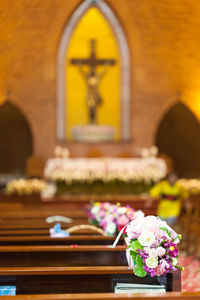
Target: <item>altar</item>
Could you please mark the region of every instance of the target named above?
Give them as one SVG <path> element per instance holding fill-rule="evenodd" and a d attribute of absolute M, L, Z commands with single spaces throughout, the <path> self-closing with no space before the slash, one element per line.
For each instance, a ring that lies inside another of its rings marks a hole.
<path fill-rule="evenodd" d="M 136 195 L 148 192 L 151 187 L 158 181 L 165 177 L 167 172 L 167 168 L 164 160 L 154 157 L 148 157 L 144 158 L 52 158 L 47 161 L 44 174 L 46 180 L 55 183 L 57 190 L 57 195 L 126 195 Z"/>

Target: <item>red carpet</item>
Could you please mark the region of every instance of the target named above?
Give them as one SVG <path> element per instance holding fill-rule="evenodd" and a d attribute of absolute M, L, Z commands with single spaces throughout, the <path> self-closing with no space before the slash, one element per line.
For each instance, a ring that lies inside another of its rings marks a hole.
<path fill-rule="evenodd" d="M 200 260 L 195 258 L 191 256 L 186 256 L 182 255 L 179 260 L 179 264 L 183 266 L 185 269 L 186 270 L 182 271 L 182 291 L 200 291 Z"/>

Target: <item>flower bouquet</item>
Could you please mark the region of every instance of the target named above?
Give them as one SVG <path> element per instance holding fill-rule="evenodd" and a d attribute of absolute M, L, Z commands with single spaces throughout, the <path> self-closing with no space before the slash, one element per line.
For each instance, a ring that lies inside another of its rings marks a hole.
<path fill-rule="evenodd" d="M 178 269 L 184 269 L 178 265 L 178 260 L 179 254 L 178 250 L 177 245 L 180 241 L 181 235 L 176 233 L 175 231 L 168 226 L 166 222 L 161 220 L 159 217 L 151 216 L 145 217 L 134 220 L 127 225 L 125 229 L 126 238 L 125 239 L 128 246 L 126 253 L 128 262 L 130 268 L 133 268 L 133 271 L 136 276 L 143 277 L 149 274 L 151 277 L 165 275 L 171 271 L 175 271 Z"/>
<path fill-rule="evenodd" d="M 20 178 L 22 179 L 18 179 L 10 181 L 6 186 L 6 194 L 9 195 L 27 196 L 30 195 L 38 195 L 44 190 L 46 186 L 46 182 L 44 180 L 34 179 L 24 179 Z"/>
<path fill-rule="evenodd" d="M 88 214 L 89 222 L 94 225 L 96 225 L 102 227 L 106 234 L 110 235 L 111 236 L 115 235 L 126 225 L 131 221 L 138 218 L 143 217 L 144 217 L 144 213 L 140 210 L 136 211 L 132 208 L 128 206 L 121 206 L 119 203 L 115 205 L 112 204 L 107 202 L 96 202 L 91 205 L 93 206 L 88 209 Z"/>
<path fill-rule="evenodd" d="M 46 179 L 56 184 L 57 190 L 57 195 L 96 195 L 138 195 L 149 191 L 155 183 L 166 176 L 167 168 L 165 161 L 156 157 L 138 158 L 64 158 L 56 157 L 47 161 L 44 174 Z"/>

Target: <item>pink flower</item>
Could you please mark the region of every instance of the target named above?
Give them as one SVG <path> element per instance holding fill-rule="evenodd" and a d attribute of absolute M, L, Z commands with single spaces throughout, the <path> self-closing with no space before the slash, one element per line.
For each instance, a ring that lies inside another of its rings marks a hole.
<path fill-rule="evenodd" d="M 170 264 L 164 259 L 161 259 L 160 262 L 160 264 L 163 268 L 168 269 L 170 268 Z"/>
<path fill-rule="evenodd" d="M 155 273 L 156 276 L 160 276 L 163 275 L 166 270 L 165 269 L 163 265 L 159 265 L 154 269 Z"/>
<path fill-rule="evenodd" d="M 100 210 L 100 211 L 97 215 L 101 218 L 103 218 L 105 215 L 105 211 L 104 210 Z"/>
<path fill-rule="evenodd" d="M 157 248 L 156 251 L 157 255 L 160 257 L 164 256 L 166 252 L 166 250 L 162 247 L 161 246 Z"/>
<path fill-rule="evenodd" d="M 117 209 L 115 205 L 110 205 L 110 207 L 108 209 L 110 213 L 114 213 Z"/>
<path fill-rule="evenodd" d="M 121 216 L 117 219 L 117 223 L 119 223 L 117 225 L 118 231 L 122 231 L 121 230 L 124 226 L 128 224 L 129 220 L 127 217 L 128 216 L 123 215 Z M 126 227 L 123 232 L 124 235 L 126 232 Z"/>
<path fill-rule="evenodd" d="M 119 225 L 123 225 L 124 226 L 128 224 L 129 220 L 127 216 L 125 215 L 121 215 L 117 220 L 117 221 Z"/>
<path fill-rule="evenodd" d="M 104 202 L 106 203 L 102 203 L 105 210 L 106 209 L 110 209 L 108 208 L 112 205 L 108 202 Z"/>
<path fill-rule="evenodd" d="M 130 220 L 133 220 L 135 217 L 135 211 L 133 209 L 129 208 L 127 211 L 127 215 Z"/>

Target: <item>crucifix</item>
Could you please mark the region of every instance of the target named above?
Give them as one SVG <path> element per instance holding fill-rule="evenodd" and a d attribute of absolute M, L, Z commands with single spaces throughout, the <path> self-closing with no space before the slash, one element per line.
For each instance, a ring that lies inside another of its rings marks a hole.
<path fill-rule="evenodd" d="M 99 86 L 99 84 L 101 80 L 105 74 L 109 66 L 112 66 L 117 62 L 113 59 L 101 59 L 96 57 L 96 40 L 92 39 L 90 41 L 90 56 L 87 58 L 74 58 L 70 60 L 71 64 L 72 64 L 78 67 L 80 73 L 86 82 L 87 86 L 87 93 L 86 100 L 88 108 L 89 118 L 89 123 L 92 124 L 96 124 L 97 122 L 97 107 L 101 105 L 102 104 L 102 100 L 98 90 Z M 103 70 L 101 72 L 97 72 L 96 68 L 99 66 L 103 66 Z M 83 66 L 87 66 L 89 67 L 89 71 L 85 72 L 83 68 Z"/>

